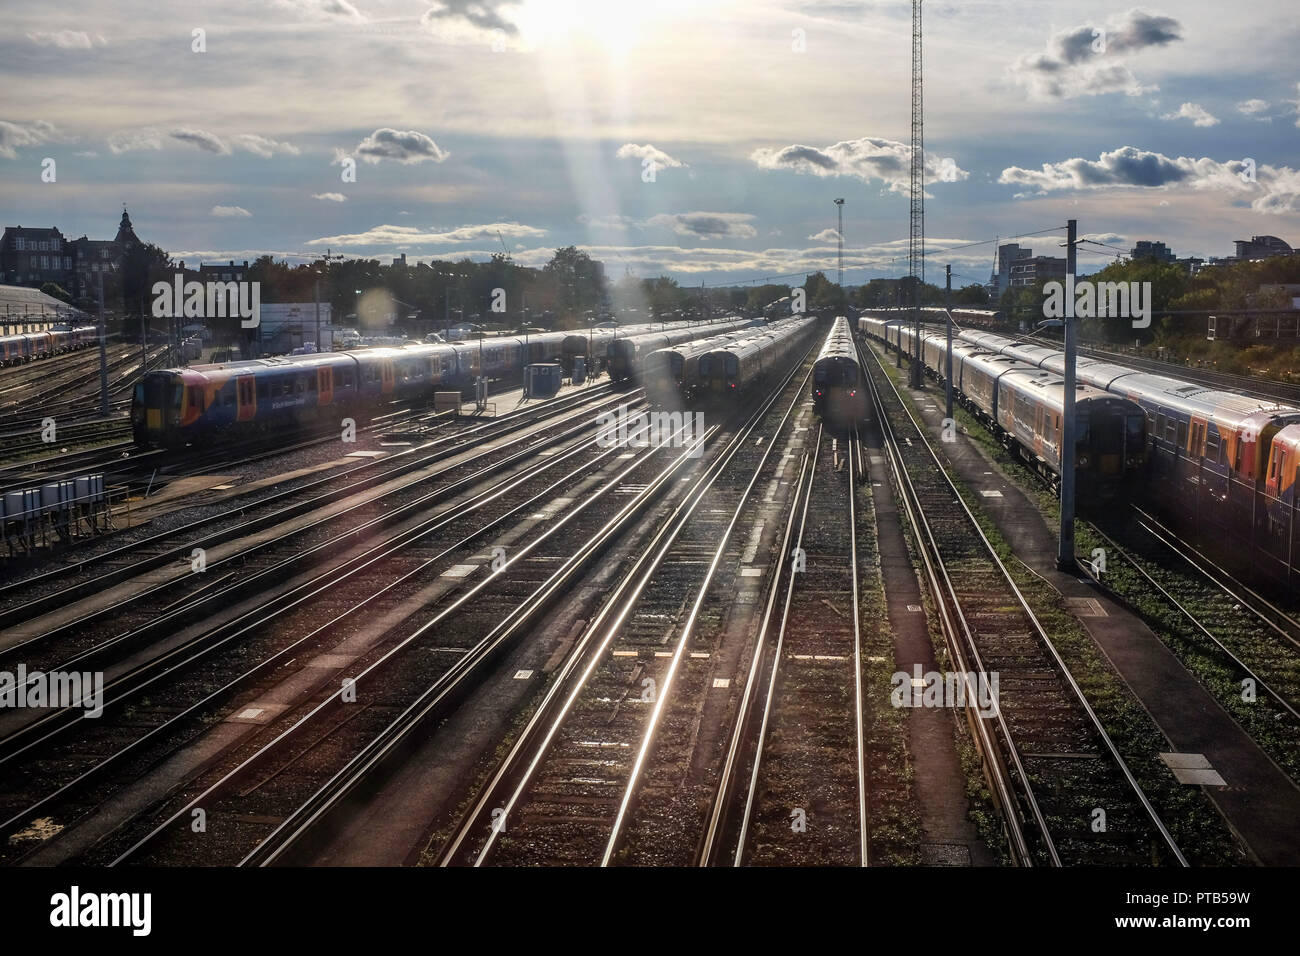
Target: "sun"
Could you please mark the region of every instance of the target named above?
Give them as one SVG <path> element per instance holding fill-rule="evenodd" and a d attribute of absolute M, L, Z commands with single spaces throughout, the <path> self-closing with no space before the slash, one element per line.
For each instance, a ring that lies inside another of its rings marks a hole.
<path fill-rule="evenodd" d="M 674 16 L 692 5 L 688 0 L 578 0 L 525 0 L 524 6 L 513 17 L 527 47 L 584 48 L 603 51 L 615 56 L 626 54 L 652 33 L 660 33 Z"/>

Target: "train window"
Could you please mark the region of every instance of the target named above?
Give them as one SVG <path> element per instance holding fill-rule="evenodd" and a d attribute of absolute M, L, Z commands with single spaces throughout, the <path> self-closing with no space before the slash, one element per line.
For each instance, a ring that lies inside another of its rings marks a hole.
<path fill-rule="evenodd" d="M 295 389 L 298 394 L 303 394 L 306 390 L 306 383 L 304 379 L 298 378 L 295 382 L 296 389 Z"/>
<path fill-rule="evenodd" d="M 235 394 L 233 390 L 223 395 L 223 405 L 229 407 L 235 405 Z"/>
<path fill-rule="evenodd" d="M 264 400 L 268 398 L 268 383 L 265 381 L 257 381 L 257 397 Z"/>
<path fill-rule="evenodd" d="M 1208 434 L 1207 432 L 1204 456 L 1209 462 L 1218 463 L 1220 458 L 1220 443 L 1218 434 Z"/>
<path fill-rule="evenodd" d="M 1156 415 L 1153 435 L 1163 440 L 1165 436 L 1166 426 L 1166 418 L 1163 413 Z"/>
<path fill-rule="evenodd" d="M 1187 423 L 1179 421 L 1177 427 L 1177 444 L 1179 448 L 1187 448 L 1188 427 Z"/>
<path fill-rule="evenodd" d="M 1127 440 L 1129 447 L 1138 448 L 1142 447 L 1143 435 L 1143 427 L 1146 419 L 1141 415 L 1127 415 L 1126 422 Z"/>
<path fill-rule="evenodd" d="M 200 412 L 204 410 L 203 396 L 202 389 L 197 386 L 190 386 L 189 402 L 191 407 Z"/>

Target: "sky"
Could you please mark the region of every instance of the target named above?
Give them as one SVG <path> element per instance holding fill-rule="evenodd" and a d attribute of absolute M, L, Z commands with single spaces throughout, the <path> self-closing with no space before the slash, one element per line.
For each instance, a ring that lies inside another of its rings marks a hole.
<path fill-rule="evenodd" d="M 685 286 L 748 282 L 836 268 L 836 198 L 844 198 L 845 283 L 906 274 L 909 221 L 911 4 L 886 0 L 302 0 L 30 3 L 0 0 L 0 225 L 56 226 L 68 237 L 112 238 L 125 203 L 139 235 L 190 264 L 270 253 L 297 263 L 327 252 L 388 260 L 484 259 L 505 249 L 522 265 L 543 266 L 558 246 L 578 245 L 604 261 L 611 277 L 669 275 Z M 955 286 L 988 280 L 997 236 L 1058 256 L 1068 218 L 1097 243 L 1080 256 L 1080 272 L 1100 268 L 1139 239 L 1165 240 L 1179 256 L 1231 256 L 1234 240 L 1269 233 L 1300 247 L 1300 19 L 1291 0 L 1225 5 L 1219 0 L 1070 4 L 1051 0 L 927 0 L 924 15 L 927 280 L 953 265 Z"/>

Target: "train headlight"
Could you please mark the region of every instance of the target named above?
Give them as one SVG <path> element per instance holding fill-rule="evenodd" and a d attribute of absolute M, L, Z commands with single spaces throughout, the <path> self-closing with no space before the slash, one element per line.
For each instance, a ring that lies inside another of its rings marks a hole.
<path fill-rule="evenodd" d="M 1085 454 L 1079 456 L 1077 464 L 1079 468 L 1087 468 L 1089 465 L 1089 457 Z"/>

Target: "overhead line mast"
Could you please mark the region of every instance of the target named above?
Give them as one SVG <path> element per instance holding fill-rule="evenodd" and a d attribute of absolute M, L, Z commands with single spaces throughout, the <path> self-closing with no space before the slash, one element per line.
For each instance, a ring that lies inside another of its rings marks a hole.
<path fill-rule="evenodd" d="M 912 77 L 910 210 L 909 273 L 912 278 L 914 319 L 914 354 L 910 371 L 910 381 L 913 387 L 922 387 L 920 352 L 920 316 L 922 290 L 924 283 L 924 172 L 922 66 L 922 0 L 912 0 Z"/>

